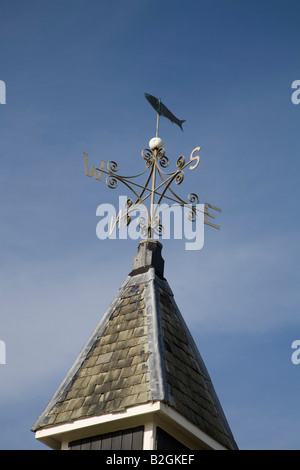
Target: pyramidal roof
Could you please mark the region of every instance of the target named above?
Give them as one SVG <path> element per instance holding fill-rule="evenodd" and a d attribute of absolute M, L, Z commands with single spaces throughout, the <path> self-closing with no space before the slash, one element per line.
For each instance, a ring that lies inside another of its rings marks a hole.
<path fill-rule="evenodd" d="M 56 393 L 34 425 L 32 430 L 36 431 L 92 417 L 121 412 L 131 407 L 148 403 L 162 402 L 175 410 L 205 433 L 228 449 L 236 449 L 237 447 L 205 366 L 192 337 L 176 304 L 170 286 L 163 276 L 164 264 L 161 254 L 161 244 L 153 239 L 140 242 L 138 252 L 133 261 L 133 270 L 127 277 L 115 298 L 92 334 Z"/>

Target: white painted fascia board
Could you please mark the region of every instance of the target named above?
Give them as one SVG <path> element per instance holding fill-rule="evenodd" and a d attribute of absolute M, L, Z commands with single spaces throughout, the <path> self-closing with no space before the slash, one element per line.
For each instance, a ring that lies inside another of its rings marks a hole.
<path fill-rule="evenodd" d="M 153 403 L 149 403 L 128 408 L 121 412 L 107 414 L 100 416 L 77 420 L 73 422 L 47 428 L 36 431 L 35 435 L 36 439 L 52 447 L 52 445 L 48 444 L 50 438 L 60 443 L 68 439 L 70 442 L 76 434 L 75 439 L 86 437 L 93 434 L 92 430 L 105 425 L 111 426 L 115 423 L 122 422 L 122 427 L 126 425 L 127 421 L 140 418 L 146 415 L 159 411 L 160 407 L 160 402 L 155 402 Z M 83 437 L 78 437 L 80 435 Z"/>
<path fill-rule="evenodd" d="M 163 403 L 160 403 L 160 412 L 167 420 L 170 427 L 175 426 L 184 430 L 189 433 L 189 434 L 203 443 L 209 448 L 213 450 L 229 450 L 199 428 L 179 413 L 173 408 Z"/>
<path fill-rule="evenodd" d="M 197 440 L 212 450 L 226 450 L 226 448 L 204 432 L 171 407 L 159 401 L 141 405 L 129 408 L 119 413 L 113 413 L 91 418 L 83 419 L 37 431 L 35 435 L 36 439 L 54 449 L 60 449 L 63 442 L 75 440 L 94 435 L 98 432 L 100 434 L 102 433 L 100 428 L 106 428 L 104 432 L 110 432 L 113 428 L 120 429 L 120 423 L 123 430 L 128 426 L 133 426 L 143 424 L 147 415 L 147 422 L 151 422 L 155 415 L 162 417 L 165 424 L 165 430 L 170 432 L 172 435 L 172 429 L 175 429 L 191 436 L 195 442 Z"/>

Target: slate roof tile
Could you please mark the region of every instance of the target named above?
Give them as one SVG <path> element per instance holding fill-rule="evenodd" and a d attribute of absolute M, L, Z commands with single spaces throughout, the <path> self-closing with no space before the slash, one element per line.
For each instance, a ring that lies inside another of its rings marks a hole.
<path fill-rule="evenodd" d="M 180 313 L 176 305 L 168 283 L 151 268 L 144 273 L 129 276 L 84 348 L 67 377 L 33 428 L 35 430 L 88 417 L 124 410 L 129 407 L 159 399 L 167 403 L 192 422 L 228 448 L 237 448 L 202 360 Z"/>

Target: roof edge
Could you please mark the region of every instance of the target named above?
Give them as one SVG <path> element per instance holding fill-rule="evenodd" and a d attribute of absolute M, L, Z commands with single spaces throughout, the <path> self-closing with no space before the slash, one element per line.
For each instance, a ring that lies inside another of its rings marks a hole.
<path fill-rule="evenodd" d="M 81 367 L 86 357 L 90 351 L 98 336 L 101 335 L 110 317 L 121 301 L 122 303 L 122 296 L 127 289 L 137 284 L 145 284 L 145 293 L 151 300 L 147 313 L 148 323 L 148 332 L 150 329 L 150 336 L 152 347 L 152 353 L 150 356 L 153 366 L 151 368 L 154 372 L 158 367 L 159 373 L 153 374 L 150 380 L 151 384 L 151 391 L 153 396 L 152 400 L 164 400 L 165 395 L 161 356 L 158 351 L 161 351 L 161 345 L 156 339 L 161 330 L 157 324 L 156 320 L 152 321 L 151 318 L 157 319 L 158 315 L 158 300 L 155 296 L 155 290 L 154 285 L 155 281 L 161 283 L 162 281 L 157 277 L 155 269 L 151 267 L 144 273 L 133 275 L 128 275 L 111 304 L 108 308 L 84 346 L 67 374 L 50 401 L 32 427 L 31 431 L 35 432 L 38 430 L 47 426 L 46 419 L 48 414 L 58 401 L 62 399 L 64 395 L 69 391 L 69 386 Z M 152 304 L 156 311 L 152 313 L 151 308 Z"/>
<path fill-rule="evenodd" d="M 41 428 L 42 423 L 45 418 L 50 411 L 60 398 L 68 391 L 68 387 L 71 382 L 84 361 L 87 355 L 91 349 L 97 337 L 102 331 L 105 328 L 107 321 L 118 304 L 121 300 L 122 295 L 128 286 L 132 278 L 128 275 L 118 292 L 113 301 L 106 311 L 102 318 L 92 333 L 84 346 L 64 379 L 61 383 L 57 390 L 50 401 L 34 424 L 31 429 L 34 432 Z"/>
<path fill-rule="evenodd" d="M 170 299 L 176 311 L 177 316 L 180 321 L 182 328 L 183 328 L 188 339 L 198 366 L 199 370 L 201 374 L 204 378 L 207 388 L 213 401 L 221 423 L 228 438 L 234 450 L 238 450 L 238 447 L 233 435 L 218 397 L 209 374 L 198 348 L 186 323 L 175 301 L 174 297 L 173 295 Z M 164 281 L 166 290 L 169 291 L 171 290 L 167 280 Z"/>

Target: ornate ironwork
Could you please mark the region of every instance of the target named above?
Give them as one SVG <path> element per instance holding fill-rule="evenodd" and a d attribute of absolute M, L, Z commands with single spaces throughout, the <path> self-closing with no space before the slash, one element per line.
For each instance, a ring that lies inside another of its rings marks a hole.
<path fill-rule="evenodd" d="M 162 235 L 164 230 L 157 212 L 159 205 L 163 199 L 174 202 L 188 209 L 187 216 L 189 220 L 195 221 L 197 217 L 199 198 L 195 193 L 190 193 L 186 201 L 179 197 L 171 187 L 172 182 L 179 186 L 183 181 L 185 168 L 193 170 L 197 167 L 200 161 L 200 156 L 195 154 L 200 151 L 201 147 L 197 147 L 193 149 L 187 162 L 184 156 L 181 155 L 176 162 L 177 169 L 171 172 L 164 171 L 169 167 L 170 162 L 168 158 L 165 154 L 165 149 L 161 146 L 156 147 L 152 145 L 152 149 L 146 148 L 141 152 L 142 157 L 145 161 L 146 170 L 138 175 L 130 176 L 118 175 L 119 165 L 113 161 L 108 162 L 105 169 L 105 163 L 102 163 L 100 168 L 93 167 L 90 173 L 88 169 L 87 155 L 85 152 L 85 167 L 87 176 L 95 176 L 96 179 L 101 180 L 102 173 L 106 174 L 106 184 L 111 189 L 117 189 L 119 182 L 126 186 L 133 194 L 135 199 L 128 199 L 125 206 L 125 213 L 118 216 L 116 222 L 120 222 L 122 218 L 125 225 L 129 225 L 131 218 L 130 213 L 141 205 L 145 211 L 146 217 L 139 217 L 138 222 L 142 235 L 147 236 L 151 238 L 155 235 Z M 208 213 L 208 207 L 221 211 L 220 209 L 205 203 L 204 218 L 204 223 L 219 229 L 220 227 L 207 221 L 207 216 L 214 218 L 214 215 Z M 137 183 L 137 178 L 147 174 L 146 181 L 144 184 Z M 146 203 L 150 199 L 150 205 L 149 210 Z M 157 184 L 157 176 L 159 176 L 161 181 Z M 155 139 L 163 143 L 159 138 Z"/>

